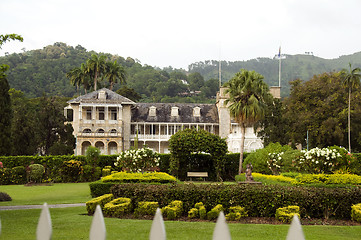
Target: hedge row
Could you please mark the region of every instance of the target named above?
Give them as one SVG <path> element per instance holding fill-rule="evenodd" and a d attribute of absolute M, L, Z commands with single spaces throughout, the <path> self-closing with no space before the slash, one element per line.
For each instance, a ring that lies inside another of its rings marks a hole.
<path fill-rule="evenodd" d="M 3 168 L 0 168 L 0 184 L 23 184 L 27 182 L 26 175 L 26 168 L 32 164 L 42 164 L 45 168 L 45 174 L 44 178 L 56 182 L 70 182 L 89 181 L 91 180 L 89 174 L 94 175 L 100 175 L 99 171 L 105 167 L 110 165 L 113 169 L 116 169 L 114 165 L 117 155 L 101 155 L 95 164 L 98 168 L 94 171 L 93 166 L 88 165 L 85 156 L 63 155 L 65 156 L 0 156 L 0 162 L 2 162 Z M 225 167 L 222 171 L 221 175 L 224 181 L 234 179 L 234 177 L 237 173 L 239 157 L 239 154 L 228 154 L 224 157 Z M 203 154 L 198 154 L 195 162 L 199 163 L 203 162 L 202 166 L 197 166 L 201 169 L 192 168 L 192 171 L 204 171 L 209 173 L 209 180 L 214 180 L 216 179 L 214 167 L 206 164 L 207 162 L 211 162 L 209 159 L 209 155 Z M 163 172 L 169 173 L 170 154 L 160 154 L 160 171 Z M 69 162 L 74 161 L 81 163 L 83 169 L 64 169 L 64 162 Z M 81 172 L 78 174 L 74 172 L 73 176 L 67 177 L 61 173 L 73 171 L 72 170 Z"/>
<path fill-rule="evenodd" d="M 237 205 L 244 206 L 250 217 L 273 217 L 278 208 L 293 205 L 299 206 L 301 211 L 301 215 L 305 217 L 318 218 L 326 218 L 333 217 L 339 219 L 350 219 L 350 210 L 352 205 L 360 202 L 361 196 L 361 188 L 324 188 L 302 187 L 291 187 L 272 185 L 269 186 L 257 185 L 229 185 L 199 184 L 201 185 L 187 184 L 157 185 L 140 184 L 119 184 L 111 187 L 111 192 L 115 198 L 122 197 L 127 197 L 132 199 L 135 204 L 142 201 L 157 201 L 162 208 L 170 202 L 178 199 L 184 203 L 183 215 L 186 215 L 189 210 L 198 202 L 203 202 L 208 211 L 217 204 L 221 204 L 225 208 Z"/>

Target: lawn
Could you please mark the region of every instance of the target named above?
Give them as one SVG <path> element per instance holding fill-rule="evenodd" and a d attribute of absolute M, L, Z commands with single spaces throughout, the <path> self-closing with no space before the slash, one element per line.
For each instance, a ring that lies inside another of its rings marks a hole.
<path fill-rule="evenodd" d="M 85 207 L 72 207 L 74 208 L 50 209 L 50 213 L 52 218 L 53 232 L 53 240 L 68 239 L 88 239 L 92 217 L 86 215 Z M 35 239 L 37 223 L 41 209 L 31 209 L 29 210 L 12 210 L 0 211 L 0 215 L 2 228 L 0 239 L 13 239 L 11 240 Z M 107 240 L 120 239 L 126 240 L 143 239 L 148 239 L 152 222 L 148 220 L 134 220 L 111 218 L 105 218 L 105 222 L 107 230 Z M 285 240 L 289 225 L 276 225 L 248 224 L 230 223 L 229 227 L 233 240 L 253 240 L 260 239 L 265 240 L 270 239 L 274 240 L 279 239 Z M 181 240 L 194 239 L 211 239 L 215 223 L 211 222 L 192 222 L 166 221 L 165 225 L 167 233 L 167 239 L 177 239 Z M 361 233 L 361 226 L 303 226 L 305 234 L 307 240 L 325 239 L 329 240 L 356 239 L 360 239 Z"/>
<path fill-rule="evenodd" d="M 0 185 L 0 192 L 6 192 L 11 196 L 13 200 L 9 202 L 0 202 L 0 206 L 21 205 L 27 205 L 42 204 L 46 201 L 48 204 L 69 203 L 84 203 L 91 199 L 89 187 L 89 183 L 57 183 L 50 186 L 35 186 L 13 185 Z"/>

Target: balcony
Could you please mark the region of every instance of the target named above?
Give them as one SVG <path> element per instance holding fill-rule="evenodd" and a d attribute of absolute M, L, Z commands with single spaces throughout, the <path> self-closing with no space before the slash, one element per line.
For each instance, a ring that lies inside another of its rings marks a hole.
<path fill-rule="evenodd" d="M 137 134 L 131 134 L 130 138 L 132 139 L 130 140 L 135 140 L 138 136 L 138 140 L 140 141 L 149 140 L 155 140 L 159 141 L 163 140 L 164 141 L 168 141 L 171 136 L 172 135 L 167 135 L 151 134 L 141 134 L 135 135 Z"/>

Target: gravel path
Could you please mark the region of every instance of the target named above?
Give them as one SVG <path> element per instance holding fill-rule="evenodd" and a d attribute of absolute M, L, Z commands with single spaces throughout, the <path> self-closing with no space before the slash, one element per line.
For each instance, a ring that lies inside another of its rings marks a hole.
<path fill-rule="evenodd" d="M 0 211 L 5 210 L 14 210 L 31 209 L 40 209 L 44 206 L 42 205 L 18 205 L 16 206 L 0 206 Z M 85 206 L 85 203 L 77 203 L 73 204 L 48 204 L 48 207 L 51 208 L 59 208 L 74 207 Z"/>

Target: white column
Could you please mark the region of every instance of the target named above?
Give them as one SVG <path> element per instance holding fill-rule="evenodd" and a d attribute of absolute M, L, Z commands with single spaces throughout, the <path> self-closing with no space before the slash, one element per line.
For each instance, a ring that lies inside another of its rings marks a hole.
<path fill-rule="evenodd" d="M 108 106 L 103 107 L 105 108 L 104 111 L 105 116 L 104 120 L 108 120 L 109 119 L 108 114 Z"/>
<path fill-rule="evenodd" d="M 79 105 L 79 120 L 82 120 L 82 107 L 83 106 Z"/>
<path fill-rule="evenodd" d="M 92 120 L 95 120 L 96 118 L 96 108 L 94 105 L 92 108 Z"/>

